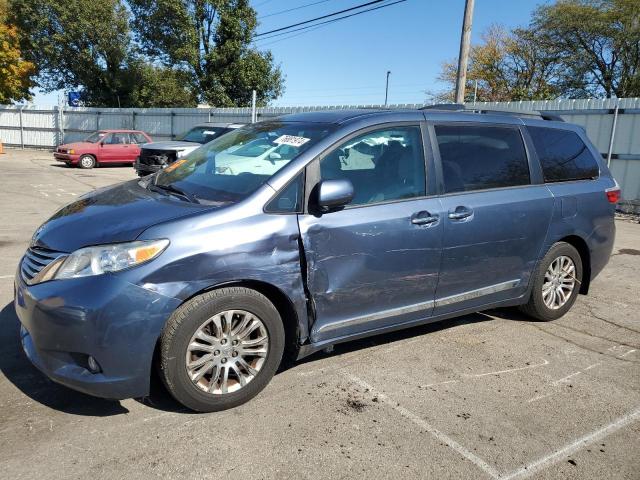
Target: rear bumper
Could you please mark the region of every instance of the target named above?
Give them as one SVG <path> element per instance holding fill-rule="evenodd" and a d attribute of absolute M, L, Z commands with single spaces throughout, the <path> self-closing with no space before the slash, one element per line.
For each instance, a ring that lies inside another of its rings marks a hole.
<path fill-rule="evenodd" d="M 609 225 L 604 225 L 596 229 L 589 238 L 587 243 L 589 244 L 591 259 L 591 281 L 602 271 L 609 261 L 613 250 L 616 232 L 615 221 L 612 217 Z"/>
<path fill-rule="evenodd" d="M 165 322 L 181 301 L 129 283 L 111 275 L 47 282 L 27 287 L 18 271 L 15 281 L 15 309 L 21 324 L 21 342 L 26 355 L 34 365 L 52 380 L 76 390 L 99 397 L 119 399 L 148 395 L 154 348 Z M 87 360 L 90 354 L 97 360 L 101 368 L 100 373 L 92 373 L 88 368 Z"/>

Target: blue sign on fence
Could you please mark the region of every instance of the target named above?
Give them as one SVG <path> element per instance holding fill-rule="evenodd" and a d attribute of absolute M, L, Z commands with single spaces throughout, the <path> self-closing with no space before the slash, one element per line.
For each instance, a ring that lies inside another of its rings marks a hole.
<path fill-rule="evenodd" d="M 81 93 L 76 91 L 76 92 L 71 91 L 73 92 L 68 92 L 68 102 L 69 106 L 77 107 L 80 106 L 80 99 Z"/>

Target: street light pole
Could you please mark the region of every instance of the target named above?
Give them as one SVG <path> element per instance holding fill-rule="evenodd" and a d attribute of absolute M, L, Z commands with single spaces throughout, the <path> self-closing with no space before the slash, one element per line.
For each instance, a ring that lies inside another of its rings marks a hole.
<path fill-rule="evenodd" d="M 456 85 L 456 103 L 464 103 L 465 94 L 466 78 L 471 36 L 472 22 L 474 6 L 474 0 L 466 0 L 465 7 L 464 18 L 461 35 L 461 39 L 457 74 Z"/>
<path fill-rule="evenodd" d="M 391 72 L 392 71 L 387 71 L 386 76 L 386 81 L 385 98 L 385 103 L 384 101 L 385 108 L 388 104 L 388 93 L 389 83 L 389 79 Z"/>

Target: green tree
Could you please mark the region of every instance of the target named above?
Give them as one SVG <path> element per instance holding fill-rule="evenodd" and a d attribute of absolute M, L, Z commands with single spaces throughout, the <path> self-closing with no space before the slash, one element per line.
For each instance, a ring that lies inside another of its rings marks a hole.
<path fill-rule="evenodd" d="M 168 67 L 150 65 L 136 49 L 129 26 L 130 22 L 130 12 L 121 0 L 64 0 L 13 0 L 12 9 L 14 20 L 25 34 L 22 40 L 23 50 L 30 61 L 37 65 L 39 86 L 45 91 L 80 89 L 82 93 L 82 99 L 86 105 L 116 107 L 195 106 L 197 102 L 191 90 L 189 81 L 181 71 Z"/>
<path fill-rule="evenodd" d="M 564 95 L 574 97 L 587 95 L 591 96 L 624 97 L 633 97 L 640 96 L 640 0 L 563 0 L 553 4 L 539 7 L 533 16 L 532 27 L 546 37 L 546 41 L 563 66 L 559 73 L 558 83 Z"/>
<path fill-rule="evenodd" d="M 483 34 L 481 43 L 472 47 L 470 54 L 465 95 L 465 101 L 472 101 L 477 80 L 477 101 L 533 100 L 554 98 L 559 93 L 555 83 L 558 67 L 556 57 L 549 52 L 546 39 L 532 30 L 518 29 L 509 32 L 499 25 L 494 25 Z M 436 100 L 450 102 L 454 100 L 457 71 L 457 60 L 452 60 L 443 63 L 438 79 L 449 87 L 435 96 Z"/>
<path fill-rule="evenodd" d="M 0 0 L 0 104 L 23 100 L 30 98 L 29 90 L 33 85 L 33 80 L 32 78 L 35 73 L 35 65 L 24 58 L 20 48 L 18 31 L 16 27 L 8 23 L 7 12 L 8 14 L 8 5 L 6 0 Z"/>
<path fill-rule="evenodd" d="M 256 13 L 247 0 L 129 0 L 134 19 L 134 30 L 145 54 L 167 65 L 186 71 L 190 74 L 196 92 L 200 100 L 219 107 L 245 106 L 250 103 L 253 88 L 257 91 L 258 103 L 263 105 L 278 97 L 283 91 L 283 77 L 270 52 L 258 51 L 250 46 L 257 24 Z"/>
<path fill-rule="evenodd" d="M 188 74 L 183 71 L 161 66 L 155 66 L 143 61 L 136 61 L 130 65 L 132 84 L 130 95 L 130 102 L 132 106 L 149 108 L 154 107 L 158 108 L 179 107 L 195 107 L 197 103 L 197 97 L 193 92 Z"/>

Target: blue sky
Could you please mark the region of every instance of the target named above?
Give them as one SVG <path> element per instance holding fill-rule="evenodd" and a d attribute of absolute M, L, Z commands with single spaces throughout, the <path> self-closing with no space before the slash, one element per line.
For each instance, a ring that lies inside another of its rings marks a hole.
<path fill-rule="evenodd" d="M 426 97 L 425 91 L 437 91 L 444 87 L 436 81 L 442 61 L 457 57 L 464 0 L 408 0 L 402 3 L 330 24 L 289 38 L 285 35 L 256 42 L 257 47 L 271 50 L 286 77 L 284 95 L 274 102 L 274 106 L 301 105 L 368 104 L 383 103 L 386 71 L 391 70 L 389 94 L 389 103 L 422 103 Z M 360 4 L 366 0 L 328 0 L 309 7 L 293 11 L 291 9 L 320 0 L 252 0 L 260 21 L 258 33 L 271 30 Z M 526 25 L 535 6 L 550 0 L 476 0 L 473 24 L 473 40 L 477 41 L 481 33 L 494 23 L 502 24 L 509 28 Z M 36 94 L 35 104 L 57 104 L 57 93 L 46 95 Z M 284 10 L 288 13 L 263 17 Z"/>

